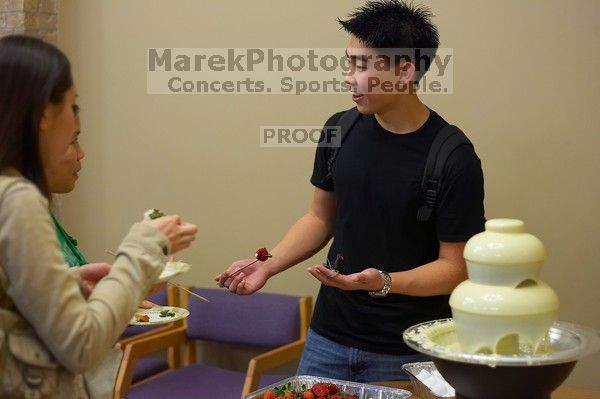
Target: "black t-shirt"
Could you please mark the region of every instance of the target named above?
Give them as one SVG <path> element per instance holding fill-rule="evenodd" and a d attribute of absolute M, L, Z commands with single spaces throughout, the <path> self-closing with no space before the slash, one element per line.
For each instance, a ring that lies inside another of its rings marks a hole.
<path fill-rule="evenodd" d="M 325 179 L 330 148 L 324 147 L 317 148 L 311 184 L 321 189 L 334 192 L 336 201 L 336 214 L 333 241 L 328 254 L 330 261 L 334 261 L 338 253 L 344 256 L 344 274 L 351 274 L 372 267 L 389 272 L 409 270 L 438 259 L 439 241 L 461 242 L 484 230 L 483 179 L 480 160 L 470 146 L 463 146 L 454 152 L 447 162 L 437 210 L 428 222 L 419 222 L 416 218 L 418 209 L 424 202 L 420 186 L 429 149 L 435 136 L 448 123 L 432 110 L 425 124 L 412 133 L 395 134 L 384 129 L 372 115 L 363 115 L 346 138 L 335 161 L 332 179 Z M 408 354 L 415 353 L 403 343 L 402 334 L 405 329 L 420 322 L 451 316 L 447 295 L 424 297 L 390 294 L 384 298 L 371 298 L 366 291 L 346 291 L 322 285 L 317 299 L 311 327 L 320 334 L 344 345 L 378 353 Z M 332 115 L 325 126 L 336 126 L 342 112 Z"/>

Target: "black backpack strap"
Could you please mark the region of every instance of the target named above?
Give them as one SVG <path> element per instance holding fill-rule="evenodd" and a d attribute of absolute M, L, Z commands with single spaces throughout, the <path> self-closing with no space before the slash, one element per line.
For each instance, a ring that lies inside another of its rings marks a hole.
<path fill-rule="evenodd" d="M 440 189 L 442 186 L 443 174 L 446 162 L 454 150 L 464 145 L 470 145 L 472 148 L 472 143 L 460 129 L 453 125 L 446 125 L 436 136 L 429 151 L 422 180 L 421 187 L 423 191 L 425 202 L 419 209 L 417 215 L 417 220 L 423 222 L 428 221 L 436 208 Z"/>
<path fill-rule="evenodd" d="M 346 139 L 349 133 L 361 116 L 360 111 L 355 107 L 344 112 L 336 124 L 340 127 L 340 137 L 339 144 L 330 148 L 329 155 L 327 161 L 327 173 L 322 182 L 326 182 L 333 178 L 333 166 L 345 139 Z"/>

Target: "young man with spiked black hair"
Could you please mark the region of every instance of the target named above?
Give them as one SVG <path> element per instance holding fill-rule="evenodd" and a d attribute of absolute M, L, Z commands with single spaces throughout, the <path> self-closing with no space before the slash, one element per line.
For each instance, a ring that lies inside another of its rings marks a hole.
<path fill-rule="evenodd" d="M 400 0 L 369 1 L 339 23 L 351 36 L 346 50 L 351 68 L 345 77 L 357 109 L 333 114 L 325 126 L 347 125 L 348 114 L 355 113 L 353 124 L 337 150 L 324 146 L 317 149 L 311 183 L 315 186 L 313 200 L 307 213 L 299 219 L 271 252 L 273 257 L 263 264 L 250 267 L 232 278 L 227 277 L 249 261 L 237 261 L 216 278 L 219 284 L 238 294 L 249 294 L 262 288 L 269 278 L 314 255 L 333 238 L 326 264 L 310 267 L 308 271 L 322 283 L 316 303 L 314 314 L 298 373 L 362 382 L 407 379 L 400 367 L 405 363 L 424 359 L 404 344 L 402 334 L 405 329 L 420 322 L 450 317 L 449 293 L 467 277 L 463 251 L 467 239 L 484 229 L 483 176 L 480 161 L 471 145 L 461 145 L 450 153 L 445 162 L 436 197 L 428 198 L 421 185 L 428 156 L 435 139 L 449 125 L 442 117 L 422 103 L 418 96 L 417 85 L 429 66 L 430 62 L 417 62 L 418 54 L 431 61 L 440 43 L 430 9 Z M 423 203 L 429 206 L 422 215 Z"/>

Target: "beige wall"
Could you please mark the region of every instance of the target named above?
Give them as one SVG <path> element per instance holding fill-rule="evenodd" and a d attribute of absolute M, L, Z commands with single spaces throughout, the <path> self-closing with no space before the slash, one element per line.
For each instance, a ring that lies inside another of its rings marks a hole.
<path fill-rule="evenodd" d="M 309 180 L 314 150 L 307 148 L 275 149 L 258 147 L 259 125 L 319 125 L 334 111 L 352 106 L 346 95 L 248 95 L 204 96 L 146 95 L 146 47 L 344 47 L 347 39 L 334 20 L 364 2 L 355 0 L 256 1 L 87 1 L 61 0 L 59 43 L 72 59 L 82 107 L 83 128 L 82 141 L 87 153 L 78 188 L 62 202 L 65 223 L 91 260 L 109 260 L 103 249 L 115 248 L 128 227 L 150 206 L 181 214 L 200 225 L 200 236 L 194 247 L 180 255 L 195 266 L 180 282 L 212 287 L 212 277 L 236 259 L 252 255 L 257 246 L 273 246 L 294 220 L 307 209 L 312 190 Z M 543 239 L 549 253 L 541 277 L 556 289 L 562 302 L 561 319 L 586 324 L 600 330 L 600 297 L 597 286 L 600 281 L 600 245 L 596 244 L 600 206 L 599 162 L 600 84 L 596 74 L 600 71 L 598 1 L 433 1 L 428 2 L 435 12 L 443 46 L 455 49 L 454 95 L 422 97 L 426 103 L 463 128 L 473 140 L 485 166 L 487 217 L 513 217 L 525 220 L 531 232 Z M 323 253 L 269 282 L 264 290 L 315 295 L 319 286 L 304 268 L 323 259 Z M 580 363 L 566 385 L 599 389 L 600 353 Z"/>

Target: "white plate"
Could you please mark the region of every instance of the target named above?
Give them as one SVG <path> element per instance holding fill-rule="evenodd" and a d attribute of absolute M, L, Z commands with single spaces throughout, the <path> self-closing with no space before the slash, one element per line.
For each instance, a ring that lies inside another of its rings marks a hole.
<path fill-rule="evenodd" d="M 141 308 L 136 311 L 136 315 L 145 315 L 149 316 L 149 321 L 138 321 L 135 316 L 130 320 L 129 325 L 154 325 L 165 324 L 180 320 L 188 316 L 190 312 L 186 309 L 176 307 L 164 306 L 158 306 L 148 309 L 141 309 Z M 161 312 L 167 311 L 170 313 L 175 315 L 173 316 L 169 316 L 161 317 Z"/>
<path fill-rule="evenodd" d="M 191 267 L 190 265 L 184 262 L 178 261 L 173 262 L 167 262 L 161 274 L 160 274 L 156 283 L 163 283 L 180 274 L 187 272 Z"/>

